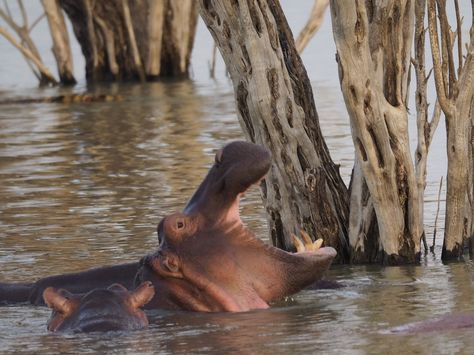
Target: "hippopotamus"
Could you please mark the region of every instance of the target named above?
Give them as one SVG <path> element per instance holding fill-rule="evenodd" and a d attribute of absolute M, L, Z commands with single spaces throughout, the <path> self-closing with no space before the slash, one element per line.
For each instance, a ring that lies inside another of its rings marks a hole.
<path fill-rule="evenodd" d="M 124 330 L 138 330 L 148 326 L 148 319 L 146 315 L 140 308 L 150 301 L 154 294 L 154 288 L 151 282 L 144 282 L 138 288 L 131 292 L 120 284 L 114 284 L 106 288 L 97 288 L 83 295 L 72 294 L 66 290 L 49 287 L 44 290 L 43 295 L 44 302 L 53 310 L 47 326 L 49 331 L 56 332 L 82 332 Z"/>
<path fill-rule="evenodd" d="M 474 328 L 474 311 L 463 313 L 457 313 L 449 314 L 436 318 L 410 323 L 392 328 L 383 333 L 407 334 L 431 332 L 449 331 L 452 330 L 470 328 Z"/>
<path fill-rule="evenodd" d="M 114 283 L 121 283 L 128 288 L 145 281 L 151 281 L 155 288 L 155 295 L 145 308 L 156 308 L 211 312 L 220 311 L 229 311 L 233 312 L 267 308 L 270 303 L 297 292 L 321 278 L 337 254 L 332 247 L 320 247 L 320 241 L 314 242 L 308 237 L 303 235 L 304 242 L 295 236 L 298 251 L 291 253 L 261 242 L 242 222 L 239 210 L 240 198 L 251 186 L 262 182 L 271 166 L 271 154 L 265 147 L 250 143 L 237 141 L 228 144 L 216 153 L 214 164 L 183 210 L 166 216 L 160 222 L 157 229 L 158 249 L 142 258 L 139 262 L 98 268 L 78 273 L 60 275 L 44 278 L 32 284 L 20 284 L 16 287 L 9 284 L 0 285 L 0 301 L 42 303 L 42 293 L 49 286 L 64 288 L 71 292 L 82 293 Z"/>

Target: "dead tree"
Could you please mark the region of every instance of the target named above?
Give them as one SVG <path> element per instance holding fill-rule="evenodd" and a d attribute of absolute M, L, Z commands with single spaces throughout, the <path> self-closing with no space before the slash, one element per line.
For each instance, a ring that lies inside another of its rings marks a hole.
<path fill-rule="evenodd" d="M 415 155 L 416 180 L 417 184 L 418 198 L 420 202 L 420 207 L 419 212 L 420 216 L 420 220 L 423 220 L 424 208 L 424 194 L 426 186 L 427 165 L 429 148 L 441 116 L 441 109 L 437 100 L 436 102 L 431 120 L 428 119 L 427 85 L 428 79 L 425 68 L 425 40 L 426 34 L 425 27 L 426 0 L 420 0 L 415 2 L 415 25 L 414 48 L 415 57 L 412 61 L 415 70 L 416 82 L 416 87 L 415 100 L 417 116 L 416 120 L 417 124 L 417 147 Z M 422 240 L 425 242 L 425 252 L 427 248 L 425 235 Z"/>
<path fill-rule="evenodd" d="M 338 167 L 332 162 L 319 127 L 318 117 L 308 76 L 296 50 L 292 35 L 278 0 L 244 0 L 232 1 L 200 0 L 200 13 L 216 42 L 225 62 L 233 83 L 239 120 L 248 139 L 271 148 L 274 164 L 262 187 L 263 195 L 269 218 L 271 237 L 274 244 L 285 249 L 293 248 L 290 235 L 303 228 L 316 238 L 323 238 L 326 244 L 336 247 L 341 260 L 348 260 L 347 236 L 348 198 L 347 190 L 339 174 Z"/>
<path fill-rule="evenodd" d="M 152 80 L 161 76 L 187 76 L 197 20 L 197 3 L 192 0 L 184 0 L 180 1 L 166 0 L 133 1 L 125 0 L 95 1 L 91 0 L 59 0 L 61 6 L 67 14 L 73 26 L 74 31 L 86 60 L 86 79 L 91 82 L 104 81 L 117 81 Z"/>
<path fill-rule="evenodd" d="M 471 34 L 465 59 L 462 52 L 461 23 L 457 1 L 455 1 L 457 18 L 457 43 L 456 50 L 458 57 L 458 69 L 455 68 L 453 48 L 453 38 L 447 17 L 445 0 L 428 0 L 428 24 L 437 96 L 440 106 L 444 113 L 446 121 L 447 137 L 447 151 L 448 161 L 445 232 L 442 255 L 442 259 L 458 259 L 462 254 L 467 240 L 471 238 L 473 209 L 472 200 L 472 184 L 473 178 L 472 155 L 472 141 L 474 82 L 474 63 L 472 58 L 474 49 L 474 26 L 471 26 Z M 438 20 L 441 28 L 438 33 Z"/>
<path fill-rule="evenodd" d="M 357 262 L 381 262 L 387 264 L 411 263 L 419 260 L 422 223 L 419 211 L 421 202 L 417 190 L 414 165 L 411 157 L 408 134 L 407 98 L 411 49 L 414 26 L 414 2 L 409 0 L 375 1 L 369 2 L 332 0 L 330 4 L 341 87 L 349 114 L 356 154 L 356 167 L 351 186 L 351 228 L 355 228 L 351 233 L 352 261 Z M 378 232 L 366 228 L 373 225 L 371 208 L 376 215 Z"/>
<path fill-rule="evenodd" d="M 0 27 L 0 35 L 4 37 L 21 52 L 28 64 L 39 81 L 40 85 L 46 85 L 50 84 L 55 85 L 58 83 L 54 76 L 45 65 L 37 48 L 30 36 L 30 32 L 41 19 L 44 16 L 41 16 L 30 25 L 29 24 L 27 13 L 22 0 L 18 0 L 20 10 L 23 23 L 21 25 L 14 21 L 13 17 L 9 9 L 7 2 L 4 2 L 5 7 L 0 9 L 0 16 L 16 34 L 17 38 L 9 31 L 6 28 Z"/>
<path fill-rule="evenodd" d="M 44 8 L 50 31 L 53 42 L 53 48 L 52 50 L 56 60 L 60 80 L 62 84 L 71 85 L 77 84 L 73 73 L 73 63 L 68 32 L 63 14 L 59 6 L 59 0 L 42 0 L 43 8 Z"/>

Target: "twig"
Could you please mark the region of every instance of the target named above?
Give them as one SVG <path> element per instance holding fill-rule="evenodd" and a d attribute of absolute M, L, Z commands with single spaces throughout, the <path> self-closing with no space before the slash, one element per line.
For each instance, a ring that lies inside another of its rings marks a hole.
<path fill-rule="evenodd" d="M 310 16 L 306 24 L 298 36 L 295 42 L 295 45 L 298 53 L 301 54 L 309 42 L 322 25 L 323 20 L 325 12 L 329 4 L 329 0 L 315 0 Z"/>
<path fill-rule="evenodd" d="M 33 22 L 28 31 L 31 32 L 34 28 L 46 15 L 44 12 Z"/>
<path fill-rule="evenodd" d="M 459 4 L 458 0 L 454 0 L 456 16 L 456 21 L 457 25 L 456 32 L 457 30 L 458 58 L 458 76 L 459 78 L 462 68 L 463 64 L 462 49 L 462 23 L 459 10 Z"/>
<path fill-rule="evenodd" d="M 216 58 L 217 46 L 215 43 L 214 43 L 213 47 L 212 56 L 210 67 L 210 76 L 213 80 L 215 77 Z"/>
<path fill-rule="evenodd" d="M 434 253 L 435 242 L 436 238 L 437 228 L 437 223 L 439 214 L 440 204 L 440 199 L 443 181 L 443 176 L 441 176 L 438 194 L 437 206 L 437 210 L 435 220 L 433 235 L 433 241 L 430 251 Z"/>

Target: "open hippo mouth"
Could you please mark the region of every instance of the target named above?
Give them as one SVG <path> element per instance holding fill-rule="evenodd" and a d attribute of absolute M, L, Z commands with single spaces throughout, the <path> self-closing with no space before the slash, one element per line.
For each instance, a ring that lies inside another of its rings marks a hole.
<path fill-rule="evenodd" d="M 154 306 L 203 311 L 246 311 L 252 309 L 268 308 L 269 303 L 294 293 L 318 280 L 329 267 L 336 254 L 334 249 L 329 247 L 321 248 L 321 241 L 312 242 L 310 237 L 303 233 L 303 241 L 293 236 L 298 252 L 290 253 L 266 244 L 261 241 L 242 224 L 239 211 L 240 196 L 251 186 L 261 181 L 271 167 L 271 156 L 268 150 L 260 146 L 244 142 L 234 142 L 229 144 L 216 154 L 216 161 L 182 213 L 176 213 L 163 218 L 158 227 L 158 235 L 160 246 L 157 252 L 144 259 L 141 278 L 154 281 L 157 292 Z"/>

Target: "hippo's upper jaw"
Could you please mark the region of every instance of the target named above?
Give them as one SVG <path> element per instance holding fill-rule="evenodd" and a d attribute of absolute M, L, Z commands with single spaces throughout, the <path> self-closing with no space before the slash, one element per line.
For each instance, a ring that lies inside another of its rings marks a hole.
<path fill-rule="evenodd" d="M 336 254 L 334 248 L 305 247 L 296 253 L 289 253 L 263 243 L 249 230 L 242 223 L 239 212 L 239 197 L 252 185 L 261 181 L 270 168 L 270 153 L 263 147 L 244 142 L 234 142 L 229 144 L 216 154 L 216 161 L 182 213 L 178 213 L 165 217 L 158 226 L 159 249 L 156 253 L 145 258 L 139 276 L 143 280 L 152 280 L 158 292 L 150 307 L 173 308 L 201 311 L 244 311 L 268 307 L 268 303 L 298 291 L 318 280 L 329 267 Z"/>
<path fill-rule="evenodd" d="M 237 219 L 240 223 L 240 217 L 238 209 L 240 196 L 249 188 L 253 185 L 261 181 L 267 173 L 271 165 L 271 153 L 264 147 L 249 143 L 240 141 L 236 141 L 229 144 L 216 153 L 215 162 L 205 178 L 188 203 L 183 212 L 187 215 L 200 215 L 208 223 L 227 223 L 232 219 Z"/>

